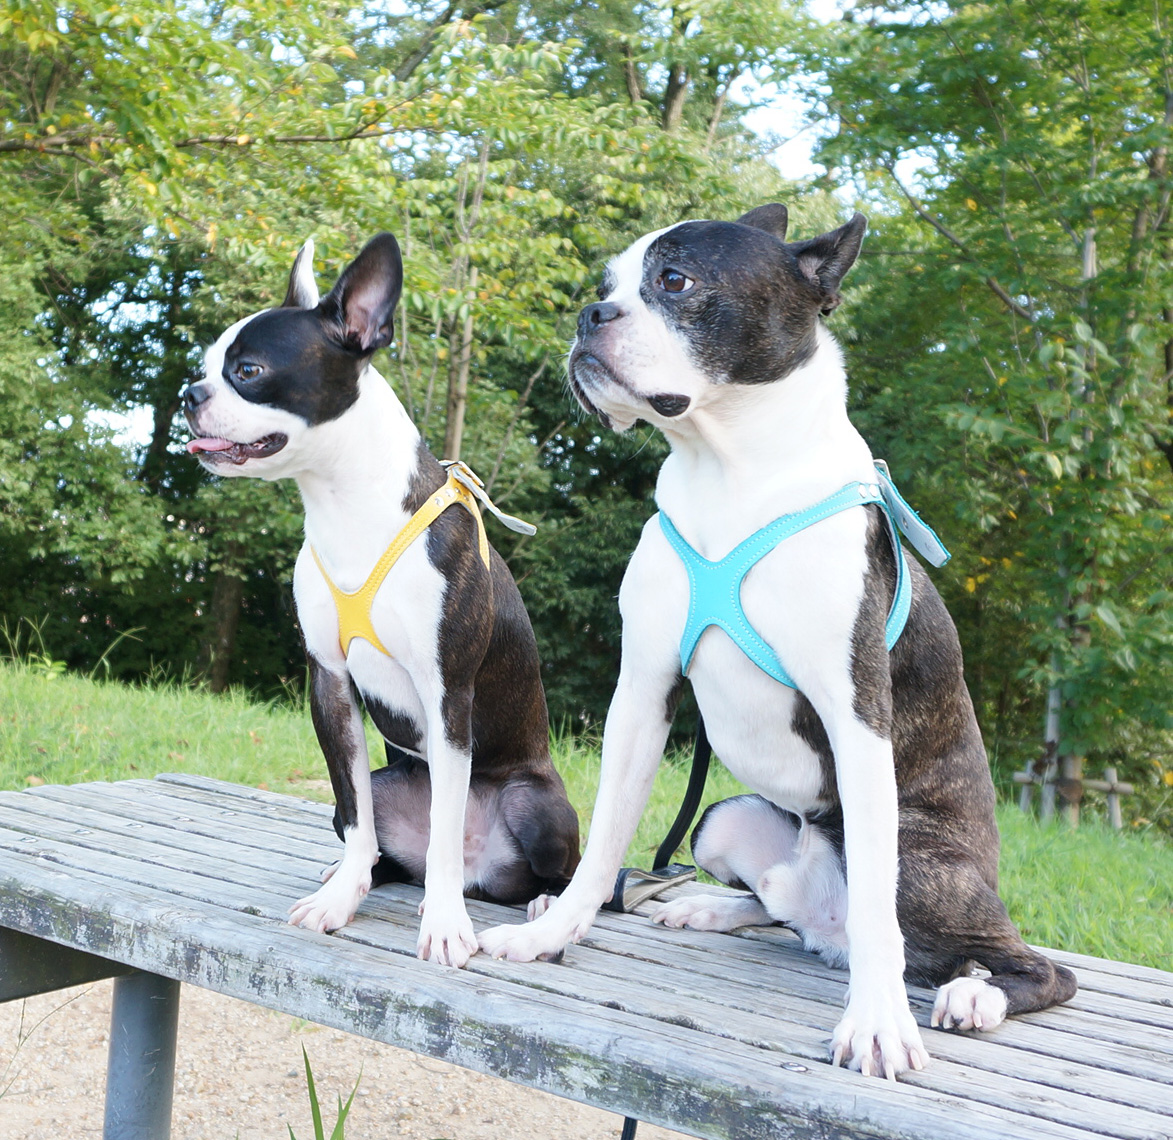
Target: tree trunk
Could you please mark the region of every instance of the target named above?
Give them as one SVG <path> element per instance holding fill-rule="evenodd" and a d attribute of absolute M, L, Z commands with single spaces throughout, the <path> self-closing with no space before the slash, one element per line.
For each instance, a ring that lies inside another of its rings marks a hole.
<path fill-rule="evenodd" d="M 244 590 L 244 579 L 221 569 L 215 578 L 209 616 L 210 631 L 204 649 L 207 666 L 208 687 L 214 693 L 223 693 L 227 688 L 230 667 L 241 614 Z M 228 543 L 227 560 L 234 561 L 240 552 L 240 543 Z"/>
<path fill-rule="evenodd" d="M 634 61 L 631 45 L 624 43 L 623 48 L 623 70 L 627 93 L 632 104 L 642 101 L 645 97 Z"/>
<path fill-rule="evenodd" d="M 1073 753 L 1063 753 L 1058 756 L 1057 790 L 1064 819 L 1073 826 L 1078 826 L 1083 789 L 1084 756 Z M 1064 625 L 1068 633 L 1068 641 L 1076 658 L 1086 653 L 1091 641 L 1090 625 L 1076 615 L 1089 608 L 1092 600 L 1091 586 L 1086 586 L 1075 596 L 1069 596 L 1067 617 Z M 1098 271 L 1095 225 L 1090 224 L 1085 228 L 1081 256 L 1081 278 L 1083 285 L 1081 307 L 1088 324 L 1092 325 L 1091 288 Z M 1082 345 L 1080 349 L 1085 378 L 1090 376 L 1096 367 L 1095 351 L 1091 345 Z M 1074 393 L 1075 415 L 1083 415 L 1079 407 L 1088 399 L 1088 381 L 1084 379 Z M 1083 433 L 1085 440 L 1090 442 L 1091 436 L 1085 420 Z"/>
<path fill-rule="evenodd" d="M 178 330 L 182 318 L 184 304 L 183 287 L 186 282 L 186 272 L 178 265 L 178 258 L 173 252 L 170 259 L 170 277 L 168 285 L 167 321 L 162 331 L 161 365 L 158 384 L 152 400 L 153 408 L 152 436 L 144 453 L 138 477 L 155 493 L 159 493 L 166 471 L 166 462 L 172 423 L 181 406 L 180 394 L 188 380 L 186 354 Z"/>
<path fill-rule="evenodd" d="M 671 65 L 665 91 L 662 124 L 664 131 L 671 132 L 681 123 L 687 92 L 689 77 L 683 64 L 676 63 Z"/>
<path fill-rule="evenodd" d="M 475 293 L 478 273 L 477 266 L 472 266 L 468 277 L 469 311 L 463 325 L 459 358 L 454 368 L 450 366 L 447 408 L 447 419 L 443 457 L 450 460 L 460 459 L 470 369 L 473 322 L 471 301 Z"/>

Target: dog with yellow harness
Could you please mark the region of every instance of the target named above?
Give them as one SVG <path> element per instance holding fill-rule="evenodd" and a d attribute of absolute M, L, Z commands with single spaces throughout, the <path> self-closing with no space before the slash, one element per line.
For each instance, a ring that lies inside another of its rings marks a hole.
<path fill-rule="evenodd" d="M 309 665 L 311 713 L 336 797 L 335 827 L 344 843 L 343 859 L 326 873 L 321 888 L 292 906 L 290 922 L 322 932 L 346 925 L 371 887 L 390 880 L 423 883 L 419 957 L 461 968 L 478 949 L 464 896 L 514 903 L 557 892 L 569 881 L 579 859 L 578 821 L 549 755 L 547 712 L 533 631 L 509 569 L 487 540 L 482 513 L 486 508 L 512 529 L 533 529 L 494 508 L 477 477 L 464 464 L 437 462 L 385 379 L 370 365 L 374 352 L 393 341 L 392 319 L 402 286 L 402 260 L 394 235 L 382 233 L 371 240 L 321 299 L 312 273 L 313 243 L 308 241 L 295 260 L 284 303 L 233 324 L 207 352 L 205 378 L 187 388 L 184 411 L 194 437 L 187 446 L 206 469 L 218 475 L 296 479 L 305 507 L 305 541 L 294 572 L 294 594 Z M 388 765 L 371 773 L 361 713 L 364 708 L 386 742 Z"/>

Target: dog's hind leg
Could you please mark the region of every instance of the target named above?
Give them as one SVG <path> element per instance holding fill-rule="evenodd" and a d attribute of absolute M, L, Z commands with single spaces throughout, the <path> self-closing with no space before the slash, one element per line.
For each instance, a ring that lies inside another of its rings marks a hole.
<path fill-rule="evenodd" d="M 765 925 L 780 922 L 801 933 L 806 949 L 817 952 L 838 966 L 846 963 L 846 887 L 838 850 L 818 827 L 756 795 L 743 795 L 710 806 L 693 833 L 692 848 L 699 867 L 728 885 L 752 890 L 752 896 L 691 895 L 668 903 L 652 915 L 653 920 L 671 926 L 724 931 L 747 925 Z"/>
<path fill-rule="evenodd" d="M 691 839 L 693 856 L 699 867 L 726 885 L 746 890 L 769 868 L 779 862 L 793 858 L 798 836 L 798 819 L 758 795 L 741 795 L 710 805 L 694 829 Z M 690 894 L 666 903 L 651 914 L 651 920 L 672 927 L 724 932 L 748 925 L 769 925 L 774 921 L 754 894 L 736 896 L 705 894 Z"/>
<path fill-rule="evenodd" d="M 1070 999 L 1078 988 L 1073 974 L 1027 946 L 993 887 L 964 852 L 956 849 L 943 858 L 939 843 L 927 848 L 933 856 L 919 854 L 912 835 L 902 832 L 898 914 L 905 941 L 908 981 L 939 986 L 932 1015 L 932 1026 L 948 1029 L 992 1029 L 1010 1015 L 1047 1008 Z M 974 963 L 989 971 L 990 977 L 971 976 Z"/>
<path fill-rule="evenodd" d="M 551 899 L 565 888 L 578 865 L 580 848 L 578 818 L 568 799 L 560 776 L 553 769 L 548 777 L 540 776 L 510 781 L 499 791 L 498 806 L 504 824 L 520 851 L 519 859 L 500 862 L 492 868 L 484 884 L 487 896 L 497 901 L 509 903 L 525 901 L 530 904 L 528 916 L 531 920 L 545 911 Z"/>

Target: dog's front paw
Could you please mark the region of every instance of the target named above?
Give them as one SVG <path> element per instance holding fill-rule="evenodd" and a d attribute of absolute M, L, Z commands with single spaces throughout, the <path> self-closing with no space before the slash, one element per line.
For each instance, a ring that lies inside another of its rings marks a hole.
<path fill-rule="evenodd" d="M 340 865 L 319 890 L 295 903 L 290 909 L 289 923 L 322 933 L 338 929 L 346 925 L 353 917 L 363 897 L 369 892 L 371 879 L 369 870 L 365 876 L 348 876 Z"/>
<path fill-rule="evenodd" d="M 430 903 L 425 899 L 420 912 L 422 916 L 417 944 L 417 958 L 456 968 L 464 968 L 478 949 L 477 937 L 461 898 L 457 904 L 446 906 Z"/>
<path fill-rule="evenodd" d="M 921 1041 L 920 1031 L 905 1002 L 902 1009 L 893 1007 L 886 1010 L 849 1000 L 848 1006 L 832 1037 L 832 1063 L 837 1066 L 844 1063 L 866 1076 L 882 1076 L 893 1081 L 902 1072 L 925 1069 L 930 1058 Z"/>
<path fill-rule="evenodd" d="M 733 896 L 691 895 L 668 902 L 652 913 L 651 921 L 678 928 L 685 927 L 696 930 L 725 932 L 749 925 L 769 924 L 773 921 L 756 898 L 752 896 Z"/>
<path fill-rule="evenodd" d="M 539 960 L 560 961 L 569 942 L 577 942 L 589 931 L 594 915 L 593 911 L 568 924 L 563 921 L 556 921 L 556 913 L 553 906 L 540 917 L 524 925 L 502 925 L 482 932 L 479 941 L 481 949 L 493 958 L 521 962 Z"/>
<path fill-rule="evenodd" d="M 958 977 L 938 989 L 931 1019 L 931 1026 L 946 1029 L 967 1030 L 971 1029 L 990 1030 L 1000 1024 L 1006 1017 L 1007 1001 L 1004 991 L 980 978 L 970 977 Z"/>

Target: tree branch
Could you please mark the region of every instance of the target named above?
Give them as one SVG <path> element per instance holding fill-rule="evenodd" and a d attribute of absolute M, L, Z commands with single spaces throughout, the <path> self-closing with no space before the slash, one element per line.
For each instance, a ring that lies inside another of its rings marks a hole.
<path fill-rule="evenodd" d="M 400 64 L 393 73 L 395 79 L 400 82 L 408 79 L 428 56 L 441 30 L 457 17 L 467 21 L 477 16 L 495 11 L 504 5 L 507 0 L 482 0 L 461 9 L 459 4 L 450 2 L 445 10 L 428 25 L 419 44 Z"/>
<path fill-rule="evenodd" d="M 919 200 L 907 189 L 896 175 L 893 162 L 883 162 L 882 164 L 917 215 L 960 251 L 971 264 L 979 264 L 978 260 L 960 238 L 931 215 Z M 1000 283 L 990 274 L 983 278 L 987 286 L 1012 313 L 1031 324 L 1035 323 L 1035 316 L 1012 297 Z"/>

